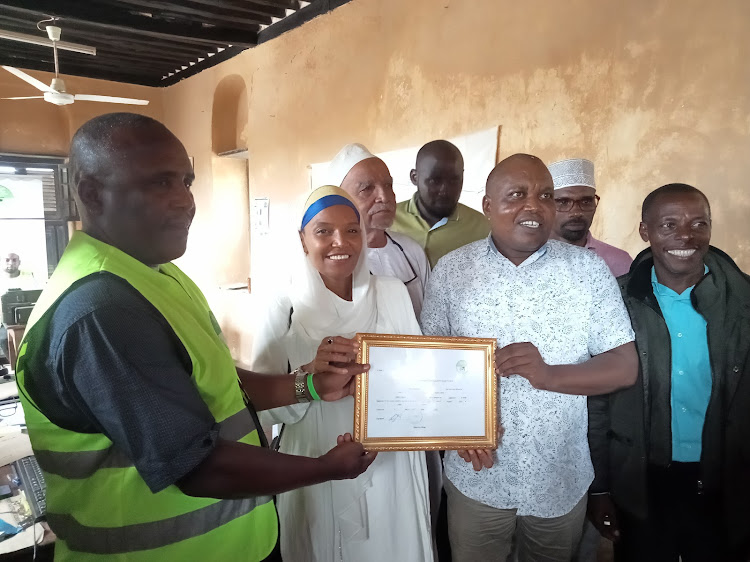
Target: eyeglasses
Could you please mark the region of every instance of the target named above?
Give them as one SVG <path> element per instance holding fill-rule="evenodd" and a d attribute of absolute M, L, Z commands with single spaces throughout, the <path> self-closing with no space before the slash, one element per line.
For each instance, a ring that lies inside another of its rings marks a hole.
<path fill-rule="evenodd" d="M 577 205 L 581 211 L 591 211 L 596 209 L 600 198 L 597 194 L 593 196 L 589 196 L 578 199 L 564 198 L 556 198 L 555 201 L 556 210 L 560 212 L 569 212 Z"/>
<path fill-rule="evenodd" d="M 402 253 L 412 273 L 412 277 L 408 281 L 402 280 L 403 284 L 407 284 L 417 279 L 418 276 L 413 266 L 407 256 L 402 246 L 397 242 L 386 232 L 385 233 L 386 237 L 393 242 Z"/>

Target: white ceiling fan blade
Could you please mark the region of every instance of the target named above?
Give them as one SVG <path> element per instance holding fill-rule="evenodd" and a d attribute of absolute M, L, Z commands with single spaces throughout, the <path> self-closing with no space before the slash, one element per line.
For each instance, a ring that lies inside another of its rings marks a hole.
<path fill-rule="evenodd" d="M 137 105 L 147 105 L 150 101 L 130 98 L 117 97 L 98 95 L 76 94 L 74 99 L 77 101 L 90 101 L 110 103 L 115 103 Z"/>
<path fill-rule="evenodd" d="M 28 96 L 26 97 L 14 97 L 0 98 L 0 99 L 7 100 L 14 100 L 35 99 L 44 99 L 43 96 Z"/>
<path fill-rule="evenodd" d="M 39 80 L 14 67 L 2 65 L 4 69 L 33 86 L 39 90 L 43 92 L 55 92 L 55 90 L 50 87 Z"/>

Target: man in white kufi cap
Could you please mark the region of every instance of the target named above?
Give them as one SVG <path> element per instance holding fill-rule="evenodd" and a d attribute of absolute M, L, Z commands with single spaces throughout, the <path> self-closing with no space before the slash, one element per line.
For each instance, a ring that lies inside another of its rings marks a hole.
<path fill-rule="evenodd" d="M 405 235 L 387 231 L 392 226 L 396 211 L 395 195 L 393 191 L 393 180 L 386 164 L 361 144 L 354 143 L 344 146 L 329 164 L 327 179 L 328 184 L 339 186 L 351 195 L 357 205 L 366 230 L 368 247 L 368 264 L 372 274 L 396 277 L 404 282 L 410 295 L 417 319 L 420 315 L 424 292 L 429 275 L 430 267 L 424 252 L 417 242 Z"/>
<path fill-rule="evenodd" d="M 616 277 L 629 272 L 632 259 L 627 252 L 595 239 L 590 233 L 590 229 L 600 197 L 596 193 L 593 161 L 585 159 L 567 159 L 550 164 L 548 168 L 553 178 L 556 209 L 556 219 L 551 236 L 555 239 L 592 250 L 604 260 Z"/>

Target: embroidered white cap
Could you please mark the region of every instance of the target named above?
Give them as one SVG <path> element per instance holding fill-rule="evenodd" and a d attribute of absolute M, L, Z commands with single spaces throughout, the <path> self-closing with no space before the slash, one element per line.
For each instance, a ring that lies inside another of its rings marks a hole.
<path fill-rule="evenodd" d="M 595 189 L 594 166 L 593 162 L 587 159 L 568 159 L 549 164 L 548 168 L 552 176 L 555 190 L 567 187 L 576 186 L 587 186 Z"/>

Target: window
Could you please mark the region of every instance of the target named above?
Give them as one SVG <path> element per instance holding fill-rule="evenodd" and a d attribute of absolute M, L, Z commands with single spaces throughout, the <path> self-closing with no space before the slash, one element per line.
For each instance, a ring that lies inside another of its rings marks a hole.
<path fill-rule="evenodd" d="M 21 255 L 22 265 L 35 267 L 35 274 L 49 276 L 54 270 L 68 242 L 69 223 L 79 220 L 78 212 L 69 185 L 66 158 L 13 154 L 0 154 L 0 186 L 6 183 L 6 197 L 15 198 L 15 201 L 0 201 L 0 251 L 7 252 L 14 251 Z M 25 258 L 20 252 L 26 253 Z"/>

